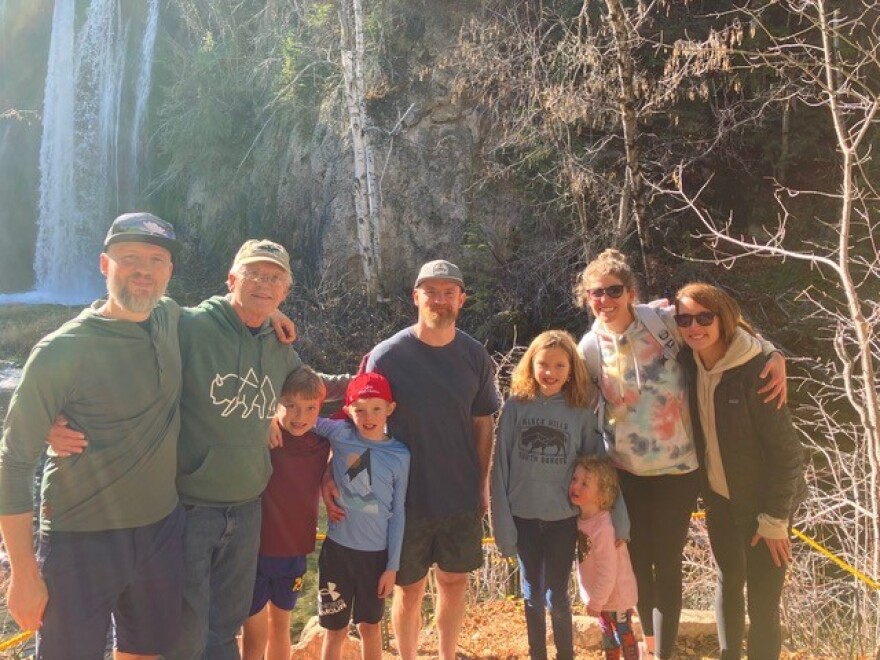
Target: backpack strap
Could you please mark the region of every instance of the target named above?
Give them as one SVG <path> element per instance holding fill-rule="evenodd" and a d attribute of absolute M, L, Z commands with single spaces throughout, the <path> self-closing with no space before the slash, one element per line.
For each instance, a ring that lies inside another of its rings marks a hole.
<path fill-rule="evenodd" d="M 656 308 L 647 304 L 636 304 L 634 307 L 634 315 L 641 321 L 652 336 L 663 349 L 664 356 L 668 359 L 675 360 L 679 352 L 681 345 L 674 333 L 670 331 L 660 316 Z"/>
<path fill-rule="evenodd" d="M 579 347 L 581 351 L 587 370 L 591 380 L 595 386 L 598 394 L 598 400 L 597 407 L 595 411 L 598 417 L 599 430 L 604 430 L 605 414 L 605 399 L 601 389 L 602 371 L 602 363 L 601 348 L 599 342 L 599 338 L 597 334 L 588 332 L 582 340 Z"/>

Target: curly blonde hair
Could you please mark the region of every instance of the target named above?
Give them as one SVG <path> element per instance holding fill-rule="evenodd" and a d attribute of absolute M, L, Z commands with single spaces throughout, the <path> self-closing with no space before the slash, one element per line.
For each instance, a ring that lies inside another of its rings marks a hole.
<path fill-rule="evenodd" d="M 623 285 L 637 294 L 636 277 L 625 255 L 616 249 L 606 249 L 587 265 L 579 275 L 573 288 L 574 302 L 577 307 L 588 307 L 590 282 L 608 276 L 616 277 Z"/>
<path fill-rule="evenodd" d="M 570 366 L 569 379 L 563 388 L 568 404 L 573 407 L 589 407 L 594 404 L 595 396 L 594 388 L 588 376 L 584 363 L 579 354 L 576 343 L 570 333 L 560 330 L 550 330 L 542 333 L 533 340 L 513 371 L 511 379 L 511 395 L 515 398 L 523 400 L 533 400 L 540 389 L 535 377 L 533 363 L 538 352 L 551 348 L 558 348 L 567 355 Z"/>

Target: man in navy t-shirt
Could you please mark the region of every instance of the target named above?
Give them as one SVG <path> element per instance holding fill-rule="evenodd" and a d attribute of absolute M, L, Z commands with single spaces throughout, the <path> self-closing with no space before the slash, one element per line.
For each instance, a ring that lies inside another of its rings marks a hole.
<path fill-rule="evenodd" d="M 421 607 L 428 570 L 436 563 L 435 576 L 438 589 L 437 623 L 441 659 L 453 659 L 464 613 L 468 572 L 482 566 L 482 517 L 489 507 L 489 474 L 493 442 L 493 414 L 501 405 L 495 382 L 495 366 L 483 345 L 456 328 L 456 319 L 466 299 L 460 268 L 448 261 L 438 260 L 423 265 L 414 284 L 413 301 L 419 312 L 416 323 L 377 345 L 369 356 L 365 370 L 381 372 L 390 382 L 398 407 L 389 421 L 389 433 L 410 448 L 411 462 L 404 538 L 392 609 L 392 621 L 401 657 L 405 660 L 415 659 L 421 620 Z"/>

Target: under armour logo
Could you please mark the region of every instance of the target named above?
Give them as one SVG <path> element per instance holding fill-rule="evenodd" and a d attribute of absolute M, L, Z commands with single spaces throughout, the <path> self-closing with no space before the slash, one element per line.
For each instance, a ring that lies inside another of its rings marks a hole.
<path fill-rule="evenodd" d="M 339 599 L 341 594 L 337 591 L 335 589 L 337 585 L 332 582 L 328 582 L 327 588 L 323 589 L 319 589 L 319 594 L 321 598 L 329 597 L 330 600 L 335 601 Z"/>

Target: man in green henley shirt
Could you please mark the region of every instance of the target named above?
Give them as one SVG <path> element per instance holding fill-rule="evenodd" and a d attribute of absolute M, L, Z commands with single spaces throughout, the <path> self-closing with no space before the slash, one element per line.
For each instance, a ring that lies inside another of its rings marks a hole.
<path fill-rule="evenodd" d="M 87 660 L 103 657 L 112 615 L 118 658 L 146 658 L 167 652 L 177 639 L 180 627 L 184 516 L 175 486 L 181 370 L 177 328 L 181 309 L 163 295 L 173 270 L 172 258 L 178 247 L 172 225 L 148 213 L 131 213 L 117 217 L 108 232 L 99 265 L 109 294 L 41 341 L 33 348 L 11 402 L 0 444 L 0 526 L 12 569 L 6 605 L 16 622 L 24 630 L 37 630 L 37 657 L 46 659 Z M 60 459 L 50 452 L 43 475 L 38 552 L 33 551 L 33 481 L 48 430 L 59 414 L 89 437 L 89 450 L 76 457 Z"/>

